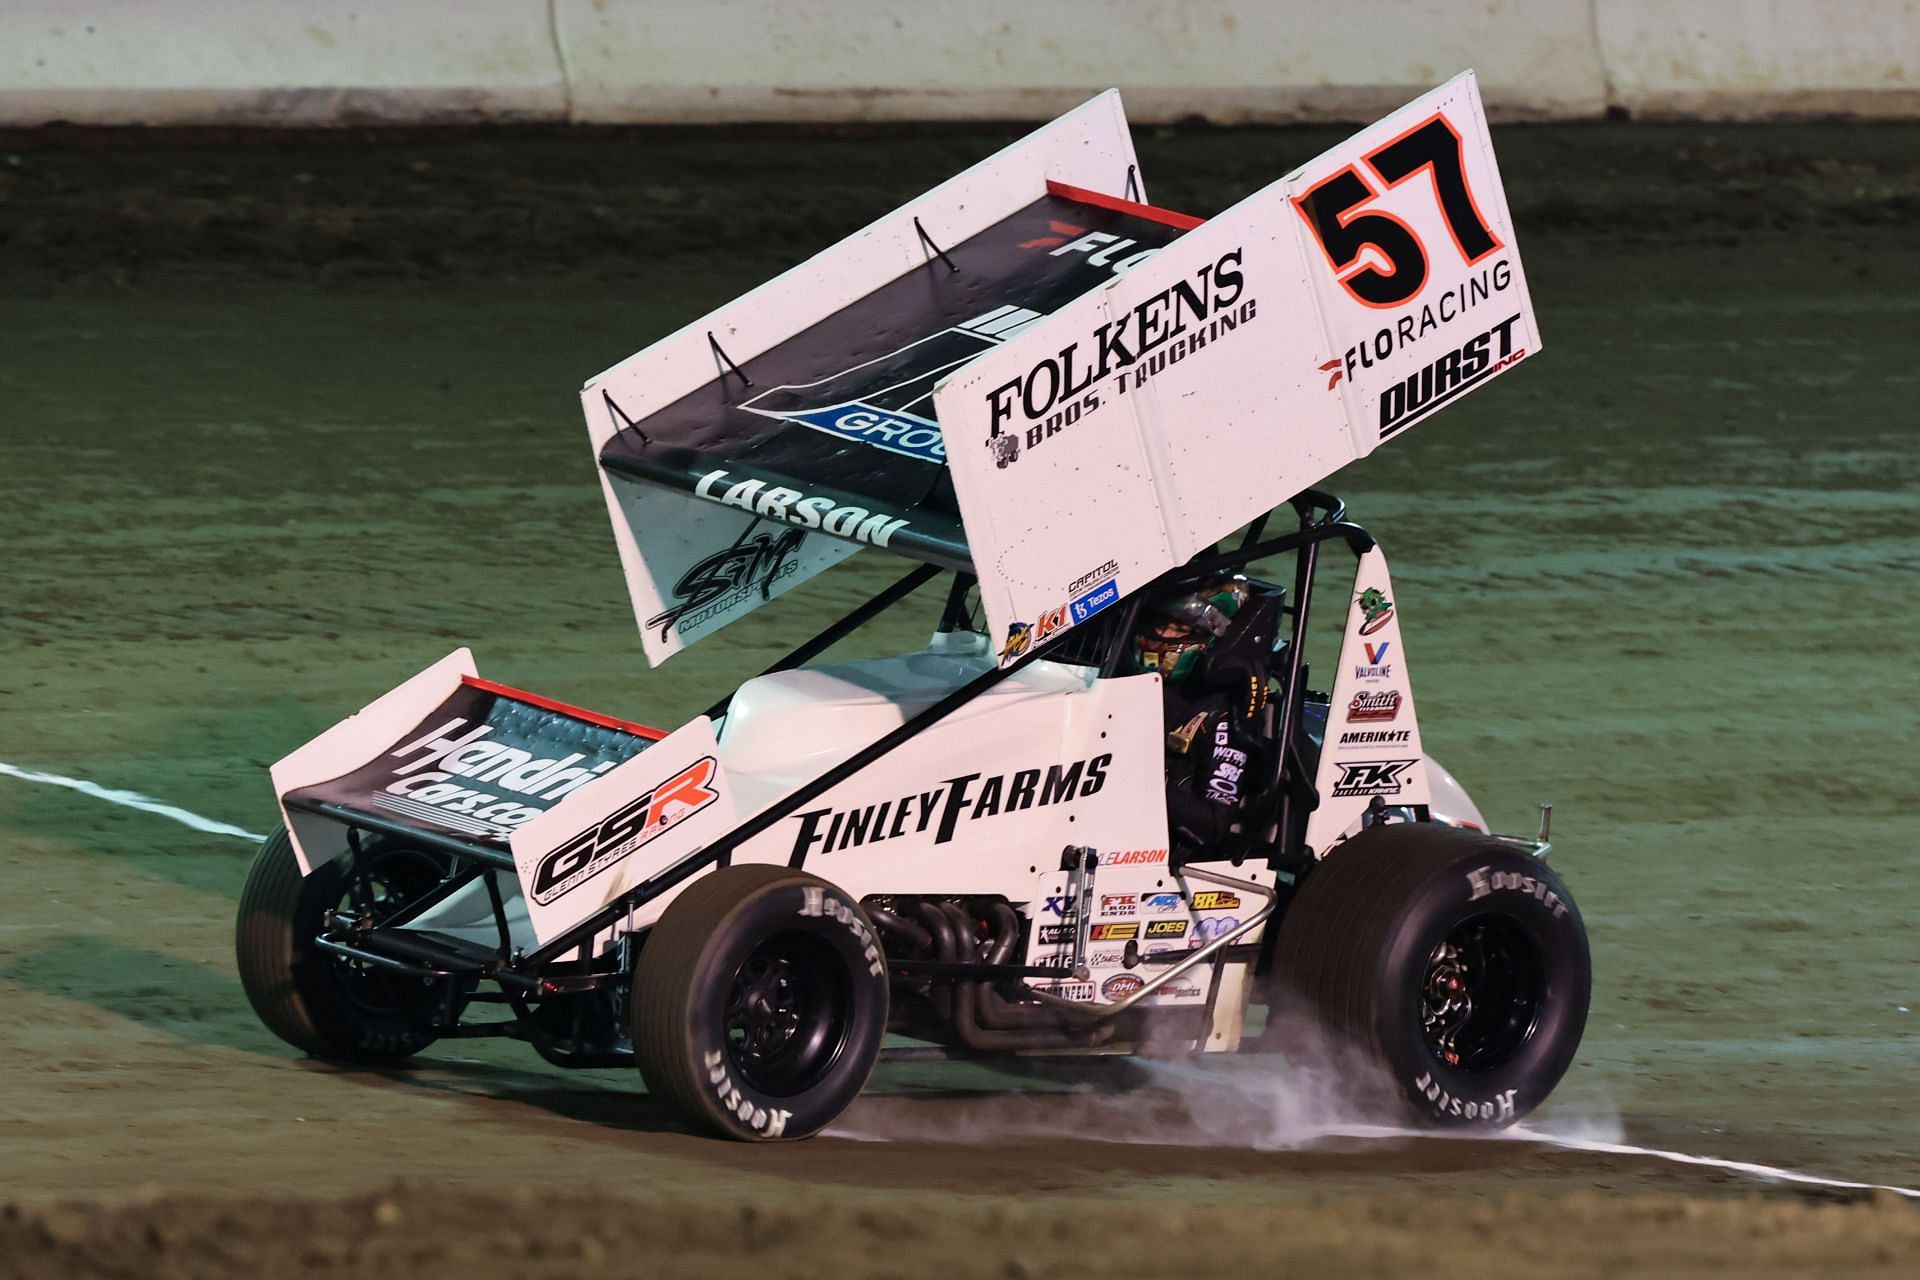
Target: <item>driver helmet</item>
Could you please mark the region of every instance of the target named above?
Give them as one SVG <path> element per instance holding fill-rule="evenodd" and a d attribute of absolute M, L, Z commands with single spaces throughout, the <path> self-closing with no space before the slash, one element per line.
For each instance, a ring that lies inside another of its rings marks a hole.
<path fill-rule="evenodd" d="M 1196 669 L 1204 653 L 1227 629 L 1252 592 L 1247 579 L 1236 576 L 1149 601 L 1142 610 L 1142 620 L 1132 640 L 1132 654 L 1137 670 L 1158 672 L 1167 680 L 1184 679 Z"/>

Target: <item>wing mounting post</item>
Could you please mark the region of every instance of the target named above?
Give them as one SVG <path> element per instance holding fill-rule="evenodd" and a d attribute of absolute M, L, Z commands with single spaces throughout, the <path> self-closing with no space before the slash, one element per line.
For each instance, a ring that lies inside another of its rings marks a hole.
<path fill-rule="evenodd" d="M 912 221 L 920 240 L 925 247 L 942 261 L 953 272 L 957 273 L 958 269 L 945 250 L 936 243 L 925 229 L 917 215 Z"/>
<path fill-rule="evenodd" d="M 739 378 L 745 386 L 750 388 L 755 385 L 718 343 L 712 331 L 708 330 L 707 335 L 711 349 L 717 360 L 723 364 L 726 370 Z"/>

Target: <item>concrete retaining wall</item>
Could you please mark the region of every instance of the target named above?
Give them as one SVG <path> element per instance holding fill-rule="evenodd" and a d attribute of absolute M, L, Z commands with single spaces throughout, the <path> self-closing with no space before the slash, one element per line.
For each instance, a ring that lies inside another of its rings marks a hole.
<path fill-rule="evenodd" d="M 1747 118 L 1810 113 L 1920 116 L 1920 0 L 1346 0 L 1339 4 L 1238 0 L 448 0 L 9 0 L 0 7 L 0 123 L 284 124 L 533 120 L 605 123 L 1047 118 L 1116 83 L 1135 121 L 1201 116 L 1221 122 L 1372 118 L 1466 67 L 1475 67 L 1491 114 L 1502 119 L 1590 117 L 1617 106 L 1639 115 Z"/>

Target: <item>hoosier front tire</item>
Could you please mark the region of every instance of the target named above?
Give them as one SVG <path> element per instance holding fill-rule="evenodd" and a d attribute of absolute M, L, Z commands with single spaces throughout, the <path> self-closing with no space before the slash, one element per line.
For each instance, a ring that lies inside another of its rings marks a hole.
<path fill-rule="evenodd" d="M 876 1061 L 888 1018 L 888 981 L 878 937 L 862 908 L 842 891 L 813 875 L 783 866 L 726 866 L 696 881 L 671 904 L 651 932 L 638 958 L 629 1017 L 636 1060 L 651 1095 L 668 1101 L 697 1127 L 720 1136 L 749 1141 L 791 1140 L 811 1136 L 839 1116 L 865 1086 Z"/>
<path fill-rule="evenodd" d="M 1389 1078 L 1392 1095 L 1418 1120 L 1445 1127 L 1499 1129 L 1518 1122 L 1543 1102 L 1570 1066 L 1584 1029 L 1590 999 L 1591 965 L 1585 929 L 1573 898 L 1554 872 L 1530 854 L 1492 837 L 1427 822 L 1376 826 L 1339 845 L 1308 876 L 1284 916 L 1276 941 L 1271 984 L 1281 1025 L 1277 1047 L 1287 1048 L 1287 1020 L 1303 1017 L 1331 1042 L 1368 1058 Z"/>

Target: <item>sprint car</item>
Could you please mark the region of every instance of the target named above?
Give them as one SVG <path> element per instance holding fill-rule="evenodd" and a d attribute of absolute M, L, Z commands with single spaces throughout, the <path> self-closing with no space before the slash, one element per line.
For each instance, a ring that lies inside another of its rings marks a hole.
<path fill-rule="evenodd" d="M 1294 1060 L 1314 1041 L 1361 1067 L 1393 1107 L 1439 1125 L 1501 1128 L 1536 1108 L 1566 1072 L 1585 1024 L 1591 973 L 1581 916 L 1538 839 L 1494 835 L 1464 789 L 1423 750 L 1398 599 L 1382 548 L 1318 483 L 1541 348 L 1475 81 L 1467 72 L 1208 221 L 1147 204 L 1117 94 L 1104 94 L 807 262 L 587 382 L 581 401 L 645 653 L 655 665 L 868 546 L 913 562 L 905 575 L 670 732 L 485 680 L 461 648 L 275 763 L 271 776 L 285 824 L 261 848 L 244 887 L 236 933 L 239 969 L 253 1008 L 288 1043 L 323 1060 L 390 1063 L 446 1038 L 511 1037 L 562 1067 L 631 1068 L 695 1127 L 739 1140 L 801 1139 L 835 1121 L 884 1057 L 1272 1052 Z M 920 650 L 876 660 L 822 662 L 829 648 L 923 588 L 944 592 L 937 630 Z M 1328 588 L 1321 553 L 1346 550 L 1355 576 Z M 1306 656 L 1315 644 L 1333 654 L 1318 692 Z"/>

